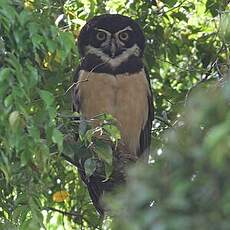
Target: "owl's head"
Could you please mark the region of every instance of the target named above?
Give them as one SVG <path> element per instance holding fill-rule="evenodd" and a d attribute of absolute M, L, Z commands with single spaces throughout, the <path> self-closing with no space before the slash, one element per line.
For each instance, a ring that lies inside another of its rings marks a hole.
<path fill-rule="evenodd" d="M 143 55 L 145 40 L 144 35 L 138 24 L 135 21 L 128 17 L 116 14 L 106 14 L 104 15 L 97 16 L 88 21 L 81 31 L 78 40 L 78 44 L 79 52 L 82 57 L 86 57 L 88 55 L 95 55 L 103 61 L 111 60 L 111 64 L 116 59 L 122 61 L 124 61 L 130 57 L 133 56 L 141 58 Z"/>

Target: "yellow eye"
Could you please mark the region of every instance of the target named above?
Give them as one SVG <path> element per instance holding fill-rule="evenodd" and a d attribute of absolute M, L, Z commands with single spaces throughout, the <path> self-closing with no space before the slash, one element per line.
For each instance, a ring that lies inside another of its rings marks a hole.
<path fill-rule="evenodd" d="M 97 31 L 96 38 L 100 41 L 101 41 L 105 40 L 106 36 L 106 33 L 105 33 L 101 31 L 99 31 L 98 33 Z"/>
<path fill-rule="evenodd" d="M 119 34 L 119 38 L 124 41 L 127 41 L 129 39 L 129 35 L 128 32 L 122 32 Z"/>

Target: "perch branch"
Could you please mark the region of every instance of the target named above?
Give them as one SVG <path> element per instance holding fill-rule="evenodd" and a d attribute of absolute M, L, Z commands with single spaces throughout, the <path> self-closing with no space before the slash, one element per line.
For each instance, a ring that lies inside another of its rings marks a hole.
<path fill-rule="evenodd" d="M 48 207 L 43 209 L 47 211 L 52 211 L 60 213 L 67 216 L 78 217 L 82 216 L 75 212 L 71 212 L 63 211 L 52 207 Z"/>

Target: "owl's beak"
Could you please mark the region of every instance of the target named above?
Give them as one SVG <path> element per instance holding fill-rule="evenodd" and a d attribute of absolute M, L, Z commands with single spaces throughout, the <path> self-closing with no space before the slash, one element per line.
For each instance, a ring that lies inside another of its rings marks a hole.
<path fill-rule="evenodd" d="M 109 57 L 113 58 L 119 55 L 124 49 L 121 48 L 117 43 L 116 39 L 112 37 L 108 44 L 103 48 L 103 50 L 108 56 L 109 54 Z"/>
<path fill-rule="evenodd" d="M 114 38 L 112 38 L 111 40 L 110 49 L 112 59 L 114 57 L 115 57 L 116 52 L 117 48 L 116 42 Z"/>

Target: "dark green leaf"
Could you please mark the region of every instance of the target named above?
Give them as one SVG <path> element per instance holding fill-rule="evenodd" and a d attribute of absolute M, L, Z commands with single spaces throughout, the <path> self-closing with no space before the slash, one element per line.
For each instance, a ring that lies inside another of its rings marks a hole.
<path fill-rule="evenodd" d="M 57 129 L 56 128 L 53 130 L 52 137 L 52 141 L 58 145 L 58 148 L 61 153 L 63 149 L 63 142 L 64 138 L 62 133 Z"/>
<path fill-rule="evenodd" d="M 98 141 L 95 142 L 95 151 L 100 159 L 104 161 L 110 165 L 112 165 L 113 154 L 111 146 L 107 143 L 98 140 Z"/>
<path fill-rule="evenodd" d="M 52 93 L 48 91 L 44 90 L 40 90 L 39 92 L 40 96 L 45 103 L 47 107 L 50 107 L 54 102 L 54 97 Z"/>
<path fill-rule="evenodd" d="M 90 158 L 86 160 L 84 164 L 84 166 L 85 172 L 87 177 L 89 177 L 93 174 L 96 169 L 96 160 L 91 158 Z"/>

